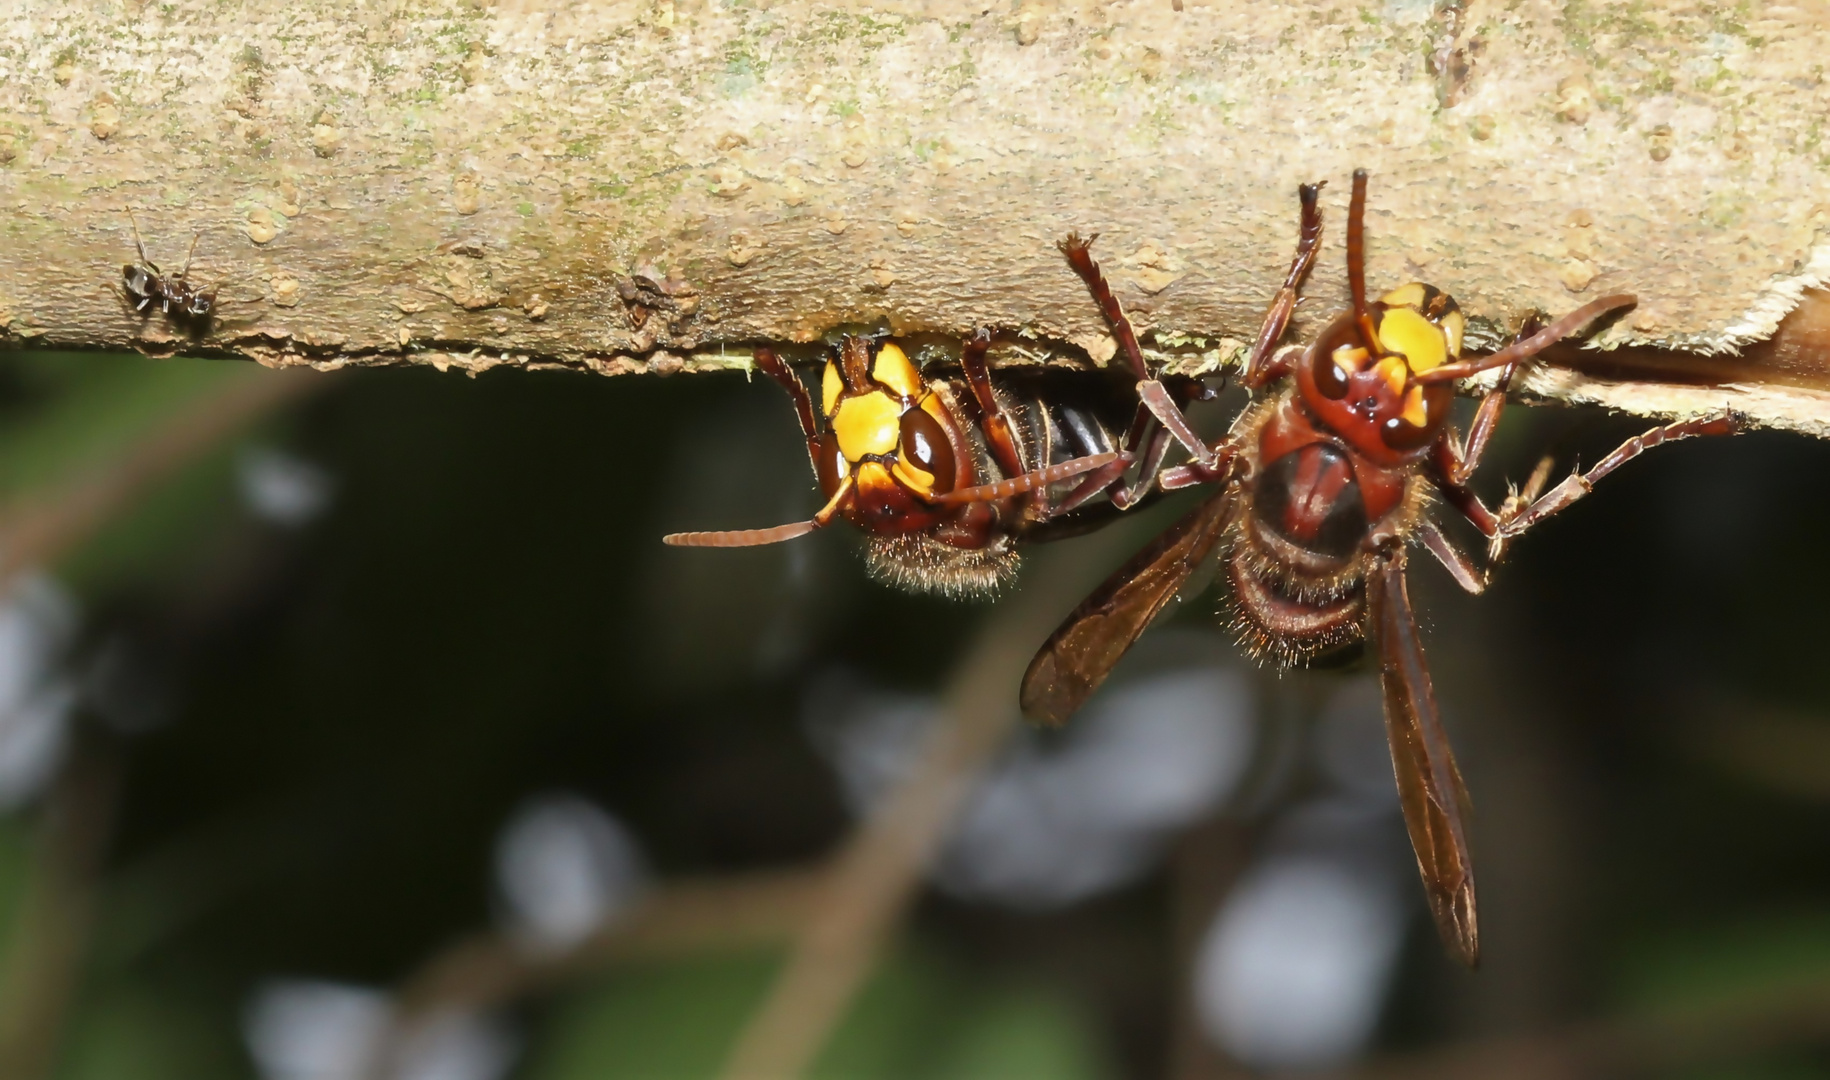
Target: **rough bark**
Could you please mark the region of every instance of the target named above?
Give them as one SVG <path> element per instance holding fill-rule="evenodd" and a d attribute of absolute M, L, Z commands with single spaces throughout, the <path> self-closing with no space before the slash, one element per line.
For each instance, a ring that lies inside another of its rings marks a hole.
<path fill-rule="evenodd" d="M 1830 276 L 1823 64 L 1830 17 L 1819 4 L 1571 0 L 1119 0 L 869 0 L 626 0 L 541 4 L 499 0 L 4 1 L 0 13 L 0 341 L 246 356 L 269 364 L 425 362 L 468 369 L 549 363 L 612 372 L 742 366 L 754 341 L 807 341 L 846 323 L 954 333 L 986 323 L 1105 360 L 1112 344 L 1053 242 L 1070 229 L 1101 231 L 1100 251 L 1155 348 L 1190 367 L 1221 364 L 1250 332 L 1290 256 L 1297 182 L 1327 178 L 1326 209 L 1337 242 L 1352 167 L 1372 169 L 1370 281 L 1432 280 L 1497 328 L 1535 307 L 1556 313 L 1607 291 L 1635 291 L 1641 306 L 1606 331 L 1604 341 L 1723 353 L 1768 336 L 1805 289 Z M 1701 392 L 1606 385 L 1562 374 L 1532 389 L 1657 414 L 1740 404 L 1764 421 L 1830 433 L 1822 371 L 1736 398 L 1736 368 Z M 135 256 L 126 207 L 137 207 L 151 258 L 172 270 L 200 231 L 193 281 L 221 283 L 220 315 L 200 334 L 162 316 L 134 317 L 120 292 L 120 265 Z M 1309 287 L 1311 314 L 1339 306 L 1344 280 L 1336 242 Z"/>

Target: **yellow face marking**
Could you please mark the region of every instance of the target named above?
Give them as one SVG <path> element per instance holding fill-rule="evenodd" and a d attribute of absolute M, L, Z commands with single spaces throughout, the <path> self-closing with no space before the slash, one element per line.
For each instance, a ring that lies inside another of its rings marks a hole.
<path fill-rule="evenodd" d="M 1374 373 L 1385 381 L 1394 396 L 1403 395 L 1409 371 L 1403 356 L 1390 356 L 1378 362 L 1373 369 Z"/>
<path fill-rule="evenodd" d="M 1405 395 L 1401 417 L 1409 425 L 1419 428 L 1426 426 L 1427 412 L 1421 386 L 1413 385 Z"/>
<path fill-rule="evenodd" d="M 824 369 L 822 380 L 822 416 L 832 418 L 839 396 L 843 389 L 843 380 L 836 363 L 829 360 Z"/>
<path fill-rule="evenodd" d="M 871 373 L 876 381 L 889 387 L 906 400 L 918 397 L 924 389 L 919 374 L 900 347 L 892 343 L 885 343 L 879 348 Z"/>
<path fill-rule="evenodd" d="M 953 421 L 939 395 L 930 393 L 920 400 L 919 407 L 939 422 L 943 431 L 953 431 Z"/>
<path fill-rule="evenodd" d="M 1441 319 L 1440 325 L 1445 335 L 1448 355 L 1457 359 L 1460 355 L 1465 327 L 1465 318 L 1458 309 L 1450 312 Z"/>
<path fill-rule="evenodd" d="M 1422 283 L 1412 282 L 1391 291 L 1380 298 L 1379 302 L 1390 307 L 1406 307 L 1420 309 L 1426 298 L 1426 288 Z"/>
<path fill-rule="evenodd" d="M 1369 356 L 1365 349 L 1344 344 L 1335 349 L 1332 355 L 1333 362 L 1344 378 L 1360 370 Z"/>
<path fill-rule="evenodd" d="M 1395 307 L 1384 312 L 1378 331 L 1382 344 L 1390 351 L 1402 354 L 1408 362 L 1412 372 L 1422 373 L 1444 364 L 1448 355 L 1446 336 L 1443 330 L 1432 323 L 1416 310 L 1408 307 Z"/>
<path fill-rule="evenodd" d="M 868 454 L 888 455 L 898 448 L 902 404 L 887 393 L 880 391 L 846 398 L 841 402 L 830 420 L 841 451 L 847 460 L 855 463 Z"/>
<path fill-rule="evenodd" d="M 858 466 L 856 473 L 858 491 L 867 498 L 871 498 L 873 493 L 881 489 L 894 489 L 895 482 L 888 469 L 880 462 L 871 461 Z"/>
<path fill-rule="evenodd" d="M 935 483 L 935 476 L 905 461 L 899 456 L 892 470 L 894 476 L 910 489 L 921 494 L 931 493 Z"/>

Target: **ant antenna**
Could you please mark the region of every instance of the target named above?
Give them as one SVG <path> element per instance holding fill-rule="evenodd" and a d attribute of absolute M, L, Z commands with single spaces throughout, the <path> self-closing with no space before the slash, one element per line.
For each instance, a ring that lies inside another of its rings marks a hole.
<path fill-rule="evenodd" d="M 126 207 L 133 231 L 139 256 L 142 263 L 157 271 L 158 267 L 150 261 L 146 255 L 133 212 L 131 207 Z"/>
<path fill-rule="evenodd" d="M 194 256 L 195 250 L 201 235 L 200 231 L 193 234 L 193 241 L 190 247 L 184 267 L 176 276 L 178 280 L 184 280 L 187 276 L 190 265 Z"/>

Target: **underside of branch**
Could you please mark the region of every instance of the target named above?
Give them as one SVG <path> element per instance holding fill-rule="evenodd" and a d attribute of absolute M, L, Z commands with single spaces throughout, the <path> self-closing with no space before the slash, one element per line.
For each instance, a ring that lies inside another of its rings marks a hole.
<path fill-rule="evenodd" d="M 1251 334 L 1291 255 L 1299 182 L 1329 180 L 1323 204 L 1338 240 L 1351 168 L 1371 169 L 1370 281 L 1431 280 L 1498 334 L 1535 309 L 1558 314 L 1606 292 L 1635 292 L 1641 304 L 1601 333 L 1602 348 L 1639 347 L 1639 369 L 1539 374 L 1527 391 L 1663 416 L 1733 406 L 1764 423 L 1830 434 L 1830 363 L 1800 335 L 1750 354 L 1830 271 L 1830 245 L 1820 243 L 1830 188 L 1819 127 L 1830 98 L 1821 70 L 1827 18 L 1815 5 L 1604 4 L 1575 0 L 1335 0 L 1273 5 L 1246 0 L 745 2 L 682 0 L 538 4 L 507 0 L 243 0 L 239 3 L 17 0 L 0 13 L 0 342 L 238 356 L 277 366 L 420 362 L 465 369 L 553 365 L 610 373 L 744 367 L 753 343 L 810 341 L 846 325 L 957 334 L 983 324 L 1006 332 L 998 358 L 1104 363 L 1113 345 L 1054 243 L 1070 229 L 1104 234 L 1098 250 L 1159 360 L 1193 371 L 1222 366 Z M 219 291 L 209 322 L 132 310 L 120 268 L 138 260 L 128 208 L 137 210 L 149 258 L 169 278 L 199 236 L 187 283 Z M 1340 307 L 1344 264 L 1332 243 L 1309 286 L 1297 333 Z"/>

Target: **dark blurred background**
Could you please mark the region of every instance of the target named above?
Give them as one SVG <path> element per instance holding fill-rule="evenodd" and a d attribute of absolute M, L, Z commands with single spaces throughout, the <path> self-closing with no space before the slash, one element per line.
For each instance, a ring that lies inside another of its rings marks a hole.
<path fill-rule="evenodd" d="M 245 387 L 285 376 L 221 362 L 9 353 L 0 364 L 0 811 L 0 1059 L 10 1076 L 129 1080 L 459 1080 L 714 1077 L 768 995 L 794 936 L 831 911 L 814 874 L 909 771 L 978 632 L 1004 605 L 1038 605 L 1052 621 L 1078 600 L 1019 587 L 995 606 L 909 597 L 867 581 L 849 527 L 765 550 L 668 550 L 664 531 L 769 525 L 806 516 L 818 502 L 791 411 L 775 387 L 734 375 L 618 379 L 500 370 L 475 379 L 416 368 L 306 375 L 251 406 Z M 1486 596 L 1466 597 L 1425 557 L 1411 572 L 1439 697 L 1473 796 L 1485 963 L 1472 975 L 1446 960 L 1429 924 L 1396 806 L 1375 685 L 1366 671 L 1263 672 L 1238 657 L 1204 594 L 1158 625 L 1068 731 L 1021 731 L 1001 747 L 811 1070 L 818 1077 L 1222 1077 L 1322 1070 L 1384 1076 L 1830 1077 L 1830 699 L 1821 677 L 1830 572 L 1830 446 L 1760 432 L 1657 449 L 1519 543 Z M 1545 454 L 1590 463 L 1644 424 L 1589 411 L 1510 409 L 1478 486 L 1491 502 Z M 1094 579 L 1168 521 L 1168 505 L 1115 533 L 1066 542 L 1048 556 Z"/>

